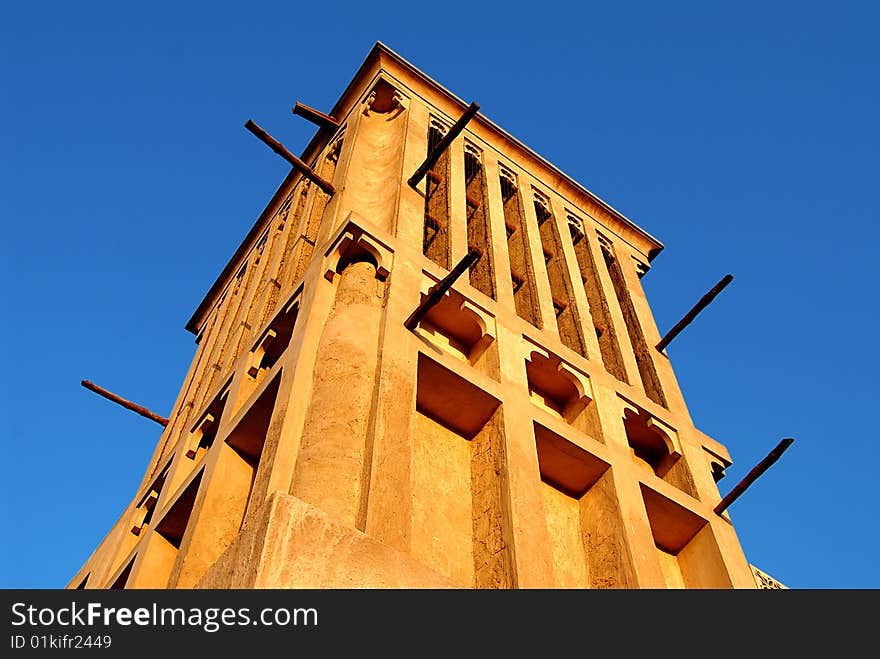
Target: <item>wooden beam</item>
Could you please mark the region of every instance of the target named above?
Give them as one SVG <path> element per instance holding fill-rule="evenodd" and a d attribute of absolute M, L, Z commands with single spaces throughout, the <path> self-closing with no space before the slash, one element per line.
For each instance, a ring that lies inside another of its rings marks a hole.
<path fill-rule="evenodd" d="M 773 464 L 777 461 L 788 447 L 794 442 L 794 438 L 785 438 L 734 487 L 719 503 L 714 509 L 715 513 L 720 515 L 728 507 L 760 476 Z"/>
<path fill-rule="evenodd" d="M 474 101 L 459 119 L 449 130 L 445 135 L 430 152 L 425 160 L 408 180 L 408 184 L 414 188 L 434 165 L 442 154 L 462 131 L 470 120 L 476 115 L 481 107 Z"/>
<path fill-rule="evenodd" d="M 333 195 L 336 189 L 327 181 L 322 178 L 310 167 L 304 162 L 290 152 L 279 142 L 273 138 L 253 121 L 249 119 L 244 126 L 266 144 L 276 153 L 286 160 L 298 171 L 304 176 L 312 181 L 328 195 Z"/>
<path fill-rule="evenodd" d="M 710 304 L 713 300 L 733 279 L 733 275 L 727 274 L 708 292 L 704 295 L 690 311 L 666 334 L 656 346 L 657 351 L 662 351 L 683 329 L 687 327 L 704 308 Z"/>
<path fill-rule="evenodd" d="M 82 380 L 81 385 L 86 388 L 91 390 L 98 394 L 163 426 L 167 426 L 169 419 L 161 416 L 153 412 L 148 409 L 125 399 L 87 380 Z"/>
<path fill-rule="evenodd" d="M 450 272 L 447 276 L 429 289 L 427 296 L 407 319 L 403 325 L 412 332 L 418 325 L 421 320 L 433 306 L 440 302 L 445 294 L 462 274 L 470 267 L 478 261 L 481 255 L 478 250 L 471 250 Z"/>
<path fill-rule="evenodd" d="M 317 125 L 321 128 L 326 128 L 335 129 L 339 127 L 340 122 L 330 116 L 297 101 L 295 106 L 292 110 L 293 114 L 300 116 Z"/>

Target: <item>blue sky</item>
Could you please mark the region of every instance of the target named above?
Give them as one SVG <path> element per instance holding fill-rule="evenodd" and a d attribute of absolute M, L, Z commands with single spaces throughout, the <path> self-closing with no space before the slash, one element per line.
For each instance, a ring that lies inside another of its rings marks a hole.
<path fill-rule="evenodd" d="M 5 539 L 0 548 L 0 587 L 61 587 L 67 584 L 134 495 L 160 433 L 155 425 L 79 387 L 84 377 L 167 416 L 196 347 L 184 324 L 288 170 L 242 126 L 251 117 L 296 153 L 308 142 L 314 127 L 289 113 L 296 100 L 328 111 L 374 42 L 381 40 L 462 98 L 480 102 L 483 113 L 653 234 L 667 245 L 643 281 L 661 331 L 669 328 L 726 272 L 736 280 L 668 349 L 696 425 L 729 447 L 735 463 L 719 486 L 724 494 L 784 436 L 796 437 L 795 445 L 730 510 L 748 560 L 795 588 L 880 587 L 880 536 L 875 493 L 878 379 L 876 257 L 878 230 L 878 11 L 871 2 L 548 3 L 422 3 L 10 3 L 0 24 L 1 202 L 4 294 L 0 347 L 6 370 L 0 389 L 0 512 Z"/>

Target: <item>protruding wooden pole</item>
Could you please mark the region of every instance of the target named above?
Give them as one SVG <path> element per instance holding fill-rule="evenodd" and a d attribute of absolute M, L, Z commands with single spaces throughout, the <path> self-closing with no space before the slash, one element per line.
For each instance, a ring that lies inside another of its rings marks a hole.
<path fill-rule="evenodd" d="M 408 184 L 412 187 L 416 186 L 430 169 L 434 166 L 441 155 L 451 144 L 454 140 L 462 131 L 470 120 L 476 115 L 480 108 L 479 104 L 473 102 L 459 119 L 449 130 L 430 152 L 425 160 L 408 180 Z"/>
<path fill-rule="evenodd" d="M 786 449 L 794 442 L 794 438 L 785 438 L 734 487 L 719 503 L 714 509 L 715 513 L 720 515 L 728 507 L 760 476 L 773 464 L 778 460 Z"/>
<path fill-rule="evenodd" d="M 690 311 L 666 334 L 656 346 L 657 351 L 662 351 L 684 328 L 688 326 L 701 311 L 712 302 L 715 297 L 733 280 L 733 275 L 727 274 L 708 292 L 704 295 Z"/>
<path fill-rule="evenodd" d="M 476 250 L 471 250 L 450 272 L 447 276 L 429 289 L 427 297 L 418 306 L 405 322 L 404 326 L 411 331 L 415 329 L 421 320 L 433 306 L 437 304 L 460 276 L 470 267 L 479 260 L 481 254 Z"/>
<path fill-rule="evenodd" d="M 163 426 L 167 426 L 169 419 L 156 414 L 148 409 L 125 399 L 87 380 L 82 380 L 81 385 L 86 388 L 91 390 L 98 394 Z"/>
<path fill-rule="evenodd" d="M 322 128 L 327 128 L 334 129 L 339 127 L 340 123 L 331 116 L 323 113 L 297 101 L 292 111 L 294 115 L 301 116 Z"/>
<path fill-rule="evenodd" d="M 286 160 L 304 176 L 311 180 L 328 195 L 333 195 L 336 189 L 328 182 L 322 178 L 310 167 L 304 162 L 290 152 L 279 142 L 273 138 L 254 122 L 250 119 L 246 122 L 245 127 L 266 144 L 275 152 Z"/>

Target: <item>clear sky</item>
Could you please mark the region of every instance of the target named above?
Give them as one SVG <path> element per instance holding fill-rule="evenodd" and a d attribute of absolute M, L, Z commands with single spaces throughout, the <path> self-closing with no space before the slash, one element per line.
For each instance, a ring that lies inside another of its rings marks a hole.
<path fill-rule="evenodd" d="M 727 446 L 735 462 L 719 485 L 723 495 L 785 436 L 795 437 L 794 446 L 730 510 L 748 560 L 793 588 L 880 587 L 880 529 L 876 501 L 878 384 L 876 250 L 878 243 L 878 11 L 875 3 L 759 2 L 315 3 L 7 2 L 0 25 L 0 203 L 3 289 L 0 487 L 0 587 L 64 587 L 134 496 L 159 436 L 160 427 L 81 388 L 84 377 L 167 416 L 196 348 L 183 326 L 289 169 L 242 126 L 250 117 L 298 154 L 315 128 L 289 111 L 297 99 L 327 112 L 376 40 L 381 40 L 460 97 L 479 102 L 486 115 L 665 243 L 643 283 L 662 333 L 726 273 L 735 281 L 668 349 L 695 424 Z"/>

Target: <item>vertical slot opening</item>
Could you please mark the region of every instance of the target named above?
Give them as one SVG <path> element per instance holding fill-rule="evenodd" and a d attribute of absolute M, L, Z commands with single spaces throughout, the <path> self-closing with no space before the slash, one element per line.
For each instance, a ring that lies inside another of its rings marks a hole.
<path fill-rule="evenodd" d="M 646 394 L 652 401 L 666 408 L 667 404 L 652 358 L 651 353 L 646 341 L 627 287 L 621 267 L 614 253 L 610 241 L 600 236 L 603 260 L 610 276 L 623 316 L 633 349 L 640 376 Z"/>
<path fill-rule="evenodd" d="M 567 214 L 567 222 L 574 249 L 582 283 L 584 287 L 599 345 L 601 357 L 606 370 L 621 382 L 628 383 L 628 380 L 606 297 L 595 266 L 589 242 L 585 235 L 585 225 L 581 219 L 571 214 Z"/>
<path fill-rule="evenodd" d="M 287 235 L 281 252 L 276 275 L 274 280 L 277 284 L 274 291 L 270 291 L 270 299 L 266 309 L 268 314 L 273 310 L 281 292 L 287 290 L 296 278 L 295 273 L 301 250 L 301 226 L 307 203 L 312 186 L 310 180 L 302 177 L 296 185 L 292 194 L 294 201 L 292 215 L 285 221 L 284 225 Z"/>
<path fill-rule="evenodd" d="M 448 189 L 449 167 L 449 150 L 447 149 L 440 156 L 437 161 L 427 173 L 425 179 L 424 231 L 423 238 L 423 254 L 435 263 L 445 269 L 449 268 L 450 239 L 449 234 L 449 193 Z M 437 119 L 431 118 L 427 139 L 427 153 L 431 152 L 443 138 L 447 130 Z"/>
<path fill-rule="evenodd" d="M 529 245 L 518 187 L 516 175 L 505 167 L 500 166 L 500 183 L 505 226 L 507 234 L 507 241 L 516 312 L 519 316 L 539 329 L 542 327 L 541 316 L 537 304 L 531 259 L 529 253 Z"/>
<path fill-rule="evenodd" d="M 237 358 L 241 353 L 250 334 L 259 305 L 258 296 L 254 294 L 256 289 L 262 288 L 265 278 L 265 268 L 259 265 L 264 258 L 264 254 L 269 241 L 269 228 L 267 228 L 260 237 L 252 251 L 252 255 L 248 257 L 251 261 L 251 266 L 253 273 L 253 280 L 249 282 L 245 294 L 249 305 L 244 309 L 239 326 L 236 330 L 236 338 L 232 354 L 232 359 Z M 260 280 L 256 281 L 259 275 Z"/>
<path fill-rule="evenodd" d="M 580 317 L 574 305 L 569 302 L 573 300 L 572 287 L 565 258 L 561 248 L 559 233 L 551 211 L 549 199 L 534 190 L 534 206 L 539 227 L 539 233 L 545 260 L 559 336 L 563 344 L 582 356 L 587 357 Z"/>
<path fill-rule="evenodd" d="M 292 285 L 299 281 L 312 259 L 319 230 L 322 223 L 325 210 L 330 197 L 316 186 L 312 186 L 312 193 L 313 200 L 307 219 L 301 228 L 297 227 L 300 233 L 293 247 L 293 274 L 290 284 Z M 313 164 L 320 177 L 327 181 L 333 181 L 343 142 L 341 136 L 328 146 L 326 153 Z"/>
<path fill-rule="evenodd" d="M 226 374 L 238 353 L 239 342 L 238 338 L 244 330 L 242 325 L 244 305 L 248 297 L 248 293 L 258 268 L 250 260 L 250 255 L 248 255 L 236 276 L 230 308 L 231 312 L 224 331 L 224 335 L 219 358 L 217 362 L 219 369 L 215 372 Z M 213 371 L 211 382 L 213 386 Z"/>
<path fill-rule="evenodd" d="M 495 299 L 494 273 L 490 245 L 488 218 L 486 211 L 486 185 L 481 151 L 466 142 L 464 156 L 465 174 L 467 239 L 469 250 L 475 250 L 482 256 L 469 270 L 469 284 L 489 297 Z"/>

